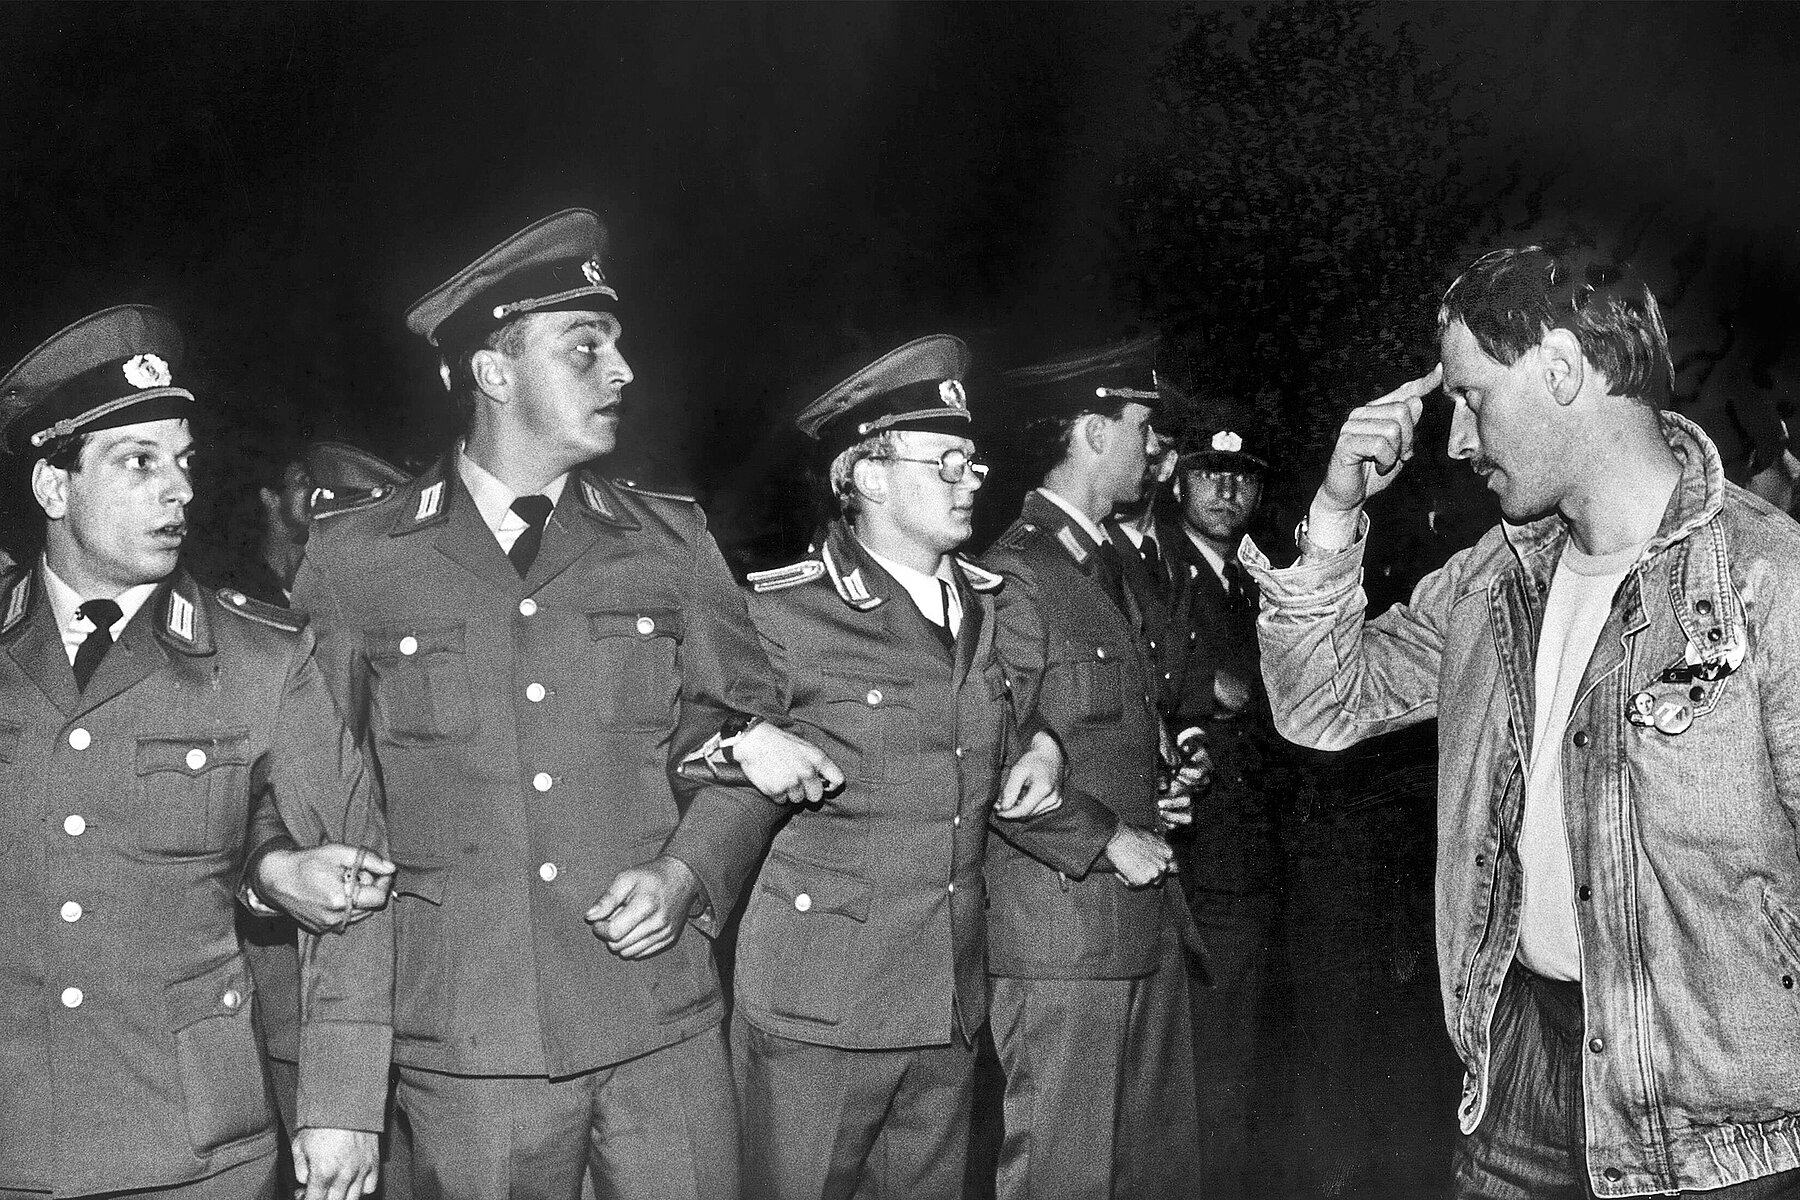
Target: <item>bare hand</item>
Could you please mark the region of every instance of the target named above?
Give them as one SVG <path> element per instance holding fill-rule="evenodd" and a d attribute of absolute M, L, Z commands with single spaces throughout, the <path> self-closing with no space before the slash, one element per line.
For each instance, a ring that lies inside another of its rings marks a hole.
<path fill-rule="evenodd" d="M 1425 376 L 1406 383 L 1376 401 L 1352 411 L 1341 428 L 1328 465 L 1327 474 L 1313 501 L 1314 522 L 1324 515 L 1357 513 L 1367 500 L 1385 489 L 1398 477 L 1398 469 L 1413 457 L 1415 428 L 1423 410 L 1424 397 L 1439 386 L 1442 376 L 1441 363 Z"/>
<path fill-rule="evenodd" d="M 831 759 L 806 739 L 787 732 L 765 721 L 754 726 L 739 737 L 733 748 L 733 756 L 752 784 L 766 797 L 791 803 L 816 803 L 827 793 L 842 787 L 845 781 L 843 773 Z"/>
<path fill-rule="evenodd" d="M 1107 845 L 1106 856 L 1115 871 L 1130 888 L 1141 888 L 1156 883 L 1174 868 L 1172 849 L 1160 835 L 1121 824 Z"/>
<path fill-rule="evenodd" d="M 274 849 L 263 855 L 258 863 L 253 884 L 260 899 L 284 911 L 309 932 L 316 934 L 338 929 L 365 918 L 386 905 L 396 866 L 378 853 L 339 843 L 329 843 L 308 849 Z"/>
<path fill-rule="evenodd" d="M 1041 731 L 1035 734 L 1029 747 L 1007 772 L 994 807 L 995 815 L 1008 819 L 1024 819 L 1041 815 L 1059 808 L 1063 800 L 1059 790 L 1064 759 L 1060 747 L 1050 735 Z"/>
<path fill-rule="evenodd" d="M 685 863 L 667 855 L 620 873 L 597 902 L 583 916 L 610 951 L 625 959 L 645 959 L 675 944 L 701 888 L 699 880 Z"/>
<path fill-rule="evenodd" d="M 372 1132 L 324 1128 L 307 1128 L 299 1131 L 292 1143 L 295 1177 L 304 1188 L 304 1200 L 348 1200 L 374 1193 L 379 1181 L 378 1135 Z"/>

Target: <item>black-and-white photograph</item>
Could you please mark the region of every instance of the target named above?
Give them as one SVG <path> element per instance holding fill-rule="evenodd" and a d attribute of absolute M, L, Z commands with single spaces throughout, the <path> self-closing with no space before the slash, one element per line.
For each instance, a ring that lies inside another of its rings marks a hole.
<path fill-rule="evenodd" d="M 1638 1196 L 1800 1200 L 1800 5 L 1622 0 L 1182 2 L 16 2 L 0 8 L 0 1200 L 1607 1200 Z"/>

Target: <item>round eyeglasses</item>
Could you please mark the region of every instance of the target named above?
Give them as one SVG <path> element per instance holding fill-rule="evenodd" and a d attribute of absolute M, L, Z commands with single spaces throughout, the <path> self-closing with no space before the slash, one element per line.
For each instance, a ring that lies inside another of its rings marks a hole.
<path fill-rule="evenodd" d="M 978 480 L 985 479 L 991 467 L 983 457 L 953 447 L 934 459 L 886 455 L 876 456 L 883 461 L 914 463 L 935 466 L 940 480 L 953 484 L 962 482 L 967 473 L 972 472 Z"/>

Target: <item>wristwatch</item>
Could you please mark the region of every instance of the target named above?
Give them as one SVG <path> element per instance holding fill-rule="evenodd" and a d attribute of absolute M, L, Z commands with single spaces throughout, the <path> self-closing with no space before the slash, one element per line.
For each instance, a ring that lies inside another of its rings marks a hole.
<path fill-rule="evenodd" d="M 719 749 L 721 757 L 725 763 L 736 763 L 735 746 L 740 738 L 747 732 L 763 722 L 764 717 L 742 714 L 734 714 L 721 725 Z"/>

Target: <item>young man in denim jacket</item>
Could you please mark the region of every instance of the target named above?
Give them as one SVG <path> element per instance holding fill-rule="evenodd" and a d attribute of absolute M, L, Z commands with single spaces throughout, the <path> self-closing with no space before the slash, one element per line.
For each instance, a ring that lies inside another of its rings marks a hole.
<path fill-rule="evenodd" d="M 1278 571 L 1247 541 L 1239 554 L 1263 587 L 1263 666 L 1279 728 L 1294 741 L 1329 750 L 1435 715 L 1441 724 L 1437 943 L 1449 1033 L 1467 1067 L 1454 1194 L 1463 1197 L 1620 1196 L 1698 1192 L 1732 1198 L 1800 1195 L 1800 753 L 1800 526 L 1724 479 L 1717 450 L 1694 424 L 1663 410 L 1671 371 L 1656 301 L 1628 267 L 1531 247 L 1485 255 L 1448 290 L 1439 315 L 1441 365 L 1347 418 L 1302 532 L 1300 560 Z M 1410 601 L 1368 621 L 1358 575 L 1369 528 L 1361 509 L 1410 459 L 1425 398 L 1441 385 L 1453 406 L 1449 453 L 1470 463 L 1496 493 L 1506 521 L 1419 584 Z"/>

